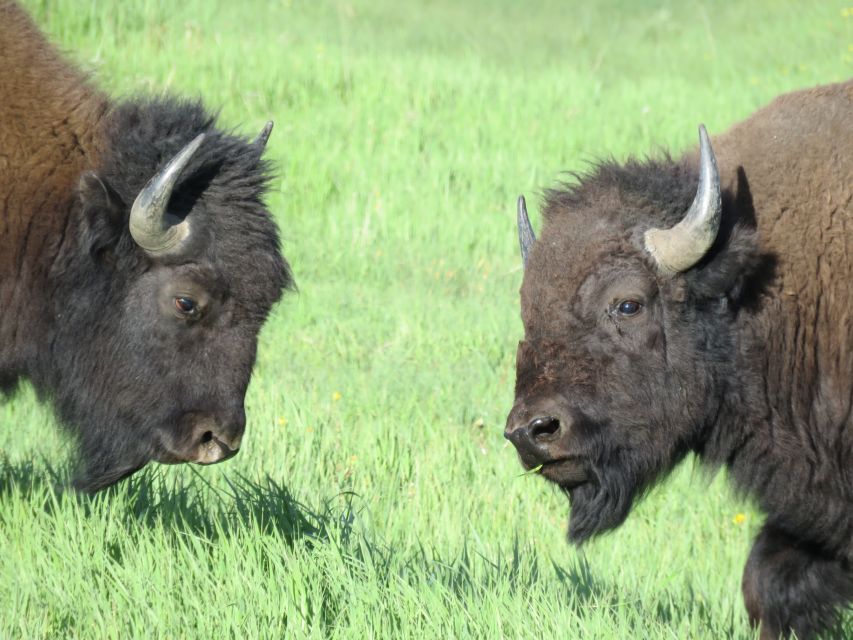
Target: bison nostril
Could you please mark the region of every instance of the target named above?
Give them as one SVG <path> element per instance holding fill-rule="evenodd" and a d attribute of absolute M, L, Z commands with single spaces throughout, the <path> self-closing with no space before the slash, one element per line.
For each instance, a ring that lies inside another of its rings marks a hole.
<path fill-rule="evenodd" d="M 212 441 L 214 437 L 212 431 L 208 430 L 209 431 L 206 431 L 202 434 L 200 442 L 203 444 L 205 444 Z"/>
<path fill-rule="evenodd" d="M 528 427 L 530 437 L 535 440 L 552 436 L 559 432 L 560 428 L 560 424 L 559 420 L 553 417 L 542 417 L 532 420 Z"/>

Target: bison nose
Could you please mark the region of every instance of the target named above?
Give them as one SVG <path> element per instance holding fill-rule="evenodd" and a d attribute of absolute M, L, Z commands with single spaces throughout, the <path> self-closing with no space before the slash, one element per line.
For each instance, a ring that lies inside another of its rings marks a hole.
<path fill-rule="evenodd" d="M 517 423 L 513 425 L 508 425 L 503 435 L 508 439 L 516 446 L 544 441 L 558 433 L 560 429 L 560 420 L 552 416 L 535 417 L 527 423 Z"/>
<path fill-rule="evenodd" d="M 526 465 L 533 466 L 550 461 L 553 457 L 549 450 L 552 443 L 559 439 L 562 432 L 562 424 L 558 418 L 551 416 L 538 416 L 527 422 L 519 422 L 508 425 L 504 433 L 505 437 L 513 443 Z"/>
<path fill-rule="evenodd" d="M 536 418 L 527 425 L 526 429 L 529 433 L 529 437 L 536 441 L 538 441 L 558 433 L 560 429 L 560 421 L 556 418 L 549 416 Z"/>
<path fill-rule="evenodd" d="M 201 436 L 199 441 L 200 445 L 205 446 L 209 443 L 216 443 L 235 453 L 239 450 L 242 438 L 242 434 L 230 437 L 214 430 L 206 430 Z"/>
<path fill-rule="evenodd" d="M 197 453 L 194 461 L 201 464 L 210 464 L 226 460 L 236 454 L 240 447 L 245 427 L 245 413 L 241 410 L 228 417 L 228 419 L 218 421 L 208 420 L 203 421 L 196 426 L 196 435 L 195 440 Z"/>

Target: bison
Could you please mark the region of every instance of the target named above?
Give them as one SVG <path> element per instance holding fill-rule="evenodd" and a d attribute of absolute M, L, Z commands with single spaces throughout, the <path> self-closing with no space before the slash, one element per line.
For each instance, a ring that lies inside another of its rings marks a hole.
<path fill-rule="evenodd" d="M 700 126 L 698 148 L 682 157 L 601 161 L 571 183 L 545 193 L 543 229 L 536 240 L 521 197 L 517 218 L 524 272 L 520 294 L 524 336 L 518 347 L 515 399 L 504 430 L 526 468 L 535 469 L 566 493 L 570 500 L 569 539 L 577 544 L 623 523 L 636 499 L 691 451 L 712 469 L 725 467 L 736 488 L 755 499 L 767 516 L 746 564 L 741 587 L 750 619 L 766 639 L 792 634 L 808 639 L 834 626 L 853 592 L 853 81 L 783 95 L 712 141 Z"/>
<path fill-rule="evenodd" d="M 151 461 L 215 463 L 236 454 L 245 428 L 244 398 L 256 355 L 257 335 L 271 308 L 291 282 L 290 268 L 281 253 L 278 231 L 263 201 L 271 176 L 270 164 L 262 158 L 271 123 L 251 142 L 215 128 L 215 118 L 196 101 L 167 98 L 112 101 L 55 51 L 23 10 L 10 1 L 0 0 L 0 357 L 0 392 L 9 395 L 24 378 L 48 401 L 79 444 L 75 485 L 87 493 L 109 486 Z"/>

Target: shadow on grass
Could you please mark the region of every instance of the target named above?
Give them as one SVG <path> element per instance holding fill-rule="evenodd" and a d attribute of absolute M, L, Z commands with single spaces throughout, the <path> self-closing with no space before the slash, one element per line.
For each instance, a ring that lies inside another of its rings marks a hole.
<path fill-rule="evenodd" d="M 37 465 L 31 461 L 20 463 L 13 463 L 4 456 L 0 458 L 0 499 L 7 500 L 14 494 L 18 494 L 25 499 L 30 499 L 45 494 L 55 488 L 60 492 L 62 486 L 67 480 L 66 476 L 42 458 Z"/>
<path fill-rule="evenodd" d="M 255 535 L 276 535 L 290 543 L 305 538 L 312 539 L 321 538 L 329 525 L 332 512 L 315 510 L 295 499 L 288 488 L 267 475 L 258 481 L 242 476 L 224 476 L 225 487 L 214 487 L 196 474 L 189 482 L 180 481 L 168 482 L 155 471 L 146 471 L 126 480 L 126 485 L 109 489 L 88 500 L 97 501 L 111 500 L 114 494 L 121 494 L 128 521 L 151 527 L 163 528 L 178 533 L 191 533 L 211 541 L 244 533 Z"/>
<path fill-rule="evenodd" d="M 213 542 L 221 539 L 263 535 L 276 537 L 289 546 L 303 545 L 309 548 L 337 547 L 344 570 L 355 584 L 369 579 L 390 589 L 402 582 L 417 590 L 427 585 L 439 585 L 447 597 L 463 606 L 487 600 L 499 591 L 530 599 L 550 582 L 546 592 L 553 598 L 553 577 L 560 581 L 560 597 L 546 606 L 572 611 L 581 620 L 589 607 L 607 611 L 617 627 L 636 626 L 638 634 L 648 630 L 649 619 L 670 628 L 691 617 L 706 629 L 716 629 L 720 637 L 743 637 L 742 620 L 717 621 L 701 593 L 679 591 L 676 598 L 659 598 L 645 604 L 640 597 L 597 577 L 582 553 L 569 560 L 546 558 L 532 552 L 527 542 L 514 537 L 507 552 L 484 550 L 472 535 L 457 552 L 447 555 L 447 550 L 420 546 L 401 549 L 374 532 L 365 501 L 355 494 L 338 494 L 318 508 L 303 504 L 283 485 L 267 475 L 256 481 L 242 476 L 224 479 L 216 488 L 198 474 L 175 476 L 161 473 L 157 468 L 147 469 L 94 497 L 77 494 L 69 487 L 67 473 L 43 461 L 16 463 L 0 458 L 0 502 L 21 499 L 58 518 L 69 516 L 69 509 L 80 509 L 87 518 L 118 517 L 132 540 L 147 529 L 163 531 L 177 540 L 188 534 Z M 334 621 L 336 615 L 345 615 L 347 599 L 327 594 L 324 617 Z M 121 563 L 126 544 L 115 548 L 114 560 Z M 634 609 L 626 619 L 625 607 Z"/>
<path fill-rule="evenodd" d="M 287 488 L 269 476 L 256 481 L 239 475 L 234 479 L 224 476 L 224 487 L 214 487 L 197 474 L 169 479 L 155 467 L 144 469 L 133 476 L 92 496 L 78 493 L 71 487 L 69 471 L 44 461 L 15 463 L 0 457 L 0 501 L 18 498 L 37 505 L 46 512 L 53 513 L 66 501 L 74 502 L 88 517 L 97 517 L 107 511 L 113 516 L 119 513 L 128 528 L 141 526 L 161 529 L 178 534 L 192 534 L 211 541 L 240 534 L 274 534 L 289 542 L 301 539 L 322 539 L 334 519 L 341 517 L 329 506 L 321 510 L 310 508 L 296 500 Z"/>

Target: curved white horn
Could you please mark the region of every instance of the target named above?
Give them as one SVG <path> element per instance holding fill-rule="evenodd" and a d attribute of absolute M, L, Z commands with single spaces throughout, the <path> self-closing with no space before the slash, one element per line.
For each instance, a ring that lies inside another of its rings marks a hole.
<path fill-rule="evenodd" d="M 720 181 L 715 158 L 705 126 L 701 124 L 699 128 L 700 146 L 700 170 L 699 183 L 693 203 L 680 222 L 671 228 L 665 230 L 654 228 L 645 232 L 645 247 L 663 271 L 669 273 L 679 273 L 691 268 L 705 255 L 716 239 L 721 219 L 721 204 Z"/>
<path fill-rule="evenodd" d="M 205 134 L 201 133 L 172 158 L 165 167 L 152 177 L 136 198 L 132 207 L 129 222 L 130 233 L 135 242 L 149 254 L 155 257 L 174 252 L 185 243 L 190 234 L 190 228 L 188 219 L 180 220 L 166 210 L 175 184 L 182 171 L 205 139 Z"/>

